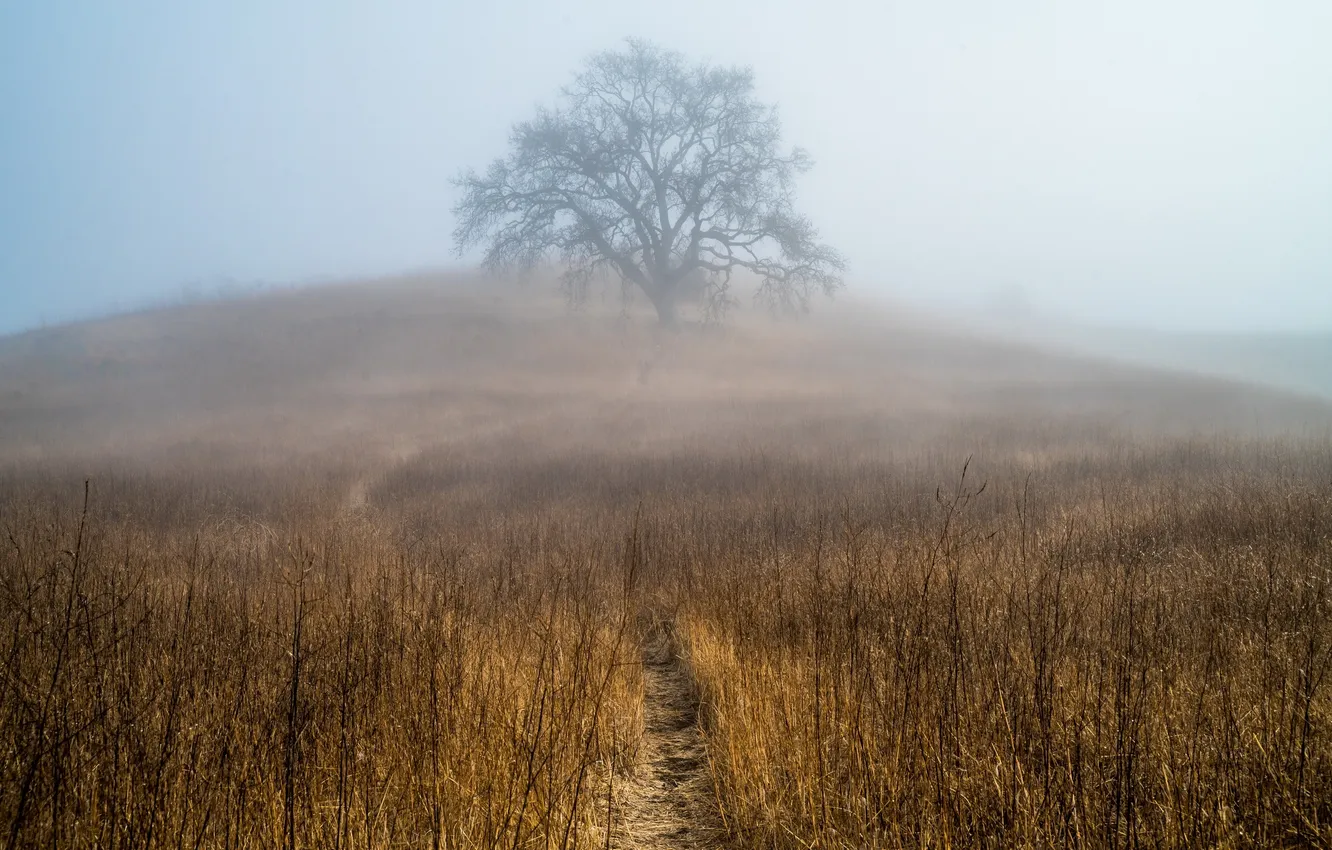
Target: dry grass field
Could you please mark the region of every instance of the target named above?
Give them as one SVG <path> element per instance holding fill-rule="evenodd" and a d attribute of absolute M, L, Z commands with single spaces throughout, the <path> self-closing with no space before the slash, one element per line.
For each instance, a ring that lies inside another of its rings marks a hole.
<path fill-rule="evenodd" d="M 1250 385 L 1122 366 L 961 334 L 940 321 L 855 302 L 824 305 L 802 322 L 741 315 L 732 325 L 664 334 L 610 302 L 572 313 L 537 289 L 424 277 L 296 291 L 135 315 L 0 338 L 0 846 L 53 848 L 1315 847 L 1332 845 L 1332 405 Z"/>

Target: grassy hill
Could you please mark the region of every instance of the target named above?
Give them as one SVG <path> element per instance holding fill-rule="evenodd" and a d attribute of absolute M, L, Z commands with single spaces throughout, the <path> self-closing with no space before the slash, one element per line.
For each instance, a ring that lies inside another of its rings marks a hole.
<path fill-rule="evenodd" d="M 1259 384 L 1295 393 L 1332 399 L 1332 332 L 1248 333 L 1167 332 L 1143 329 L 1089 325 L 1043 317 L 1026 316 L 1001 321 L 980 319 L 975 323 L 1004 338 L 1036 340 L 1069 352 L 1136 365 Z"/>
<path fill-rule="evenodd" d="M 624 318 L 615 302 L 572 312 L 546 289 L 441 277 L 416 277 L 317 288 L 133 314 L 0 338 L 0 459 L 204 454 L 245 457 L 354 451 L 389 456 L 429 445 L 503 441 L 573 448 L 720 444 L 733 437 L 812 448 L 853 444 L 858 452 L 902 452 L 923 441 L 972 431 L 970 441 L 1004 439 L 1049 448 L 1060 423 L 1082 422 L 1105 434 L 1274 433 L 1326 428 L 1330 409 L 1316 400 L 1218 378 L 1149 369 L 1053 352 L 1050 344 L 1026 344 L 966 333 L 926 318 L 847 300 L 822 306 L 805 321 L 775 321 L 751 311 L 723 330 L 685 329 L 677 335 L 659 333 L 643 314 Z"/>
<path fill-rule="evenodd" d="M 423 277 L 339 285 L 122 316 L 0 338 L 0 826 L 13 846 L 382 847 L 684 848 L 689 847 L 1319 847 L 1332 839 L 1332 406 L 1308 394 L 1067 354 L 1052 335 L 1009 341 L 848 298 L 798 322 L 745 315 L 726 328 L 657 332 L 647 316 L 599 302 L 576 314 L 542 291 Z"/>

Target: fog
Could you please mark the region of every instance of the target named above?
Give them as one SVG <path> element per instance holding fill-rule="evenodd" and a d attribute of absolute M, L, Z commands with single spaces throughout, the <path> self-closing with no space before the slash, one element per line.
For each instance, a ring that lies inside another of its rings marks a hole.
<path fill-rule="evenodd" d="M 548 102 L 588 55 L 636 35 L 712 62 L 753 65 L 762 96 L 780 105 L 787 142 L 808 148 L 818 165 L 800 184 L 802 207 L 850 262 L 850 287 L 946 310 L 974 310 L 1003 301 L 1060 321 L 1196 331 L 1332 329 L 1332 5 L 1316 0 L 1262 3 L 1213 1 L 846 3 L 679 2 L 668 5 L 607 2 L 354 4 L 340 2 L 144 3 L 11 3 L 0 16 L 0 333 L 175 297 L 189 287 L 363 276 L 450 265 L 454 175 L 502 154 L 510 126 Z"/>

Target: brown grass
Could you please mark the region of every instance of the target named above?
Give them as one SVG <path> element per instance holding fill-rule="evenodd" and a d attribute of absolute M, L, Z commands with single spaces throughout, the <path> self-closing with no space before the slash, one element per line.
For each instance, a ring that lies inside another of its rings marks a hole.
<path fill-rule="evenodd" d="M 1332 413 L 1324 404 L 1250 387 L 1072 360 L 845 309 L 799 325 L 756 323 L 665 338 L 596 310 L 577 316 L 413 280 L 186 309 L 0 340 L 0 837 L 4 847 L 687 847 L 703 840 L 740 846 L 1059 847 L 1327 846 L 1332 837 Z"/>
<path fill-rule="evenodd" d="M 8 846 L 364 847 L 369 846 L 590 846 L 596 843 L 590 800 L 600 794 L 610 761 L 625 757 L 640 692 L 622 603 L 598 572 L 607 568 L 582 542 L 546 540 L 539 527 L 514 523 L 491 535 L 404 545 L 361 516 L 269 524 L 238 516 L 199 514 L 165 526 L 147 523 L 137 499 L 190 498 L 188 485 L 167 479 L 110 502 L 101 485 L 93 489 L 87 513 L 40 508 L 39 490 L 10 490 L 3 513 L 8 538 L 0 584 L 3 595 L 5 683 L 0 737 L 6 748 L 0 805 Z"/>
<path fill-rule="evenodd" d="M 937 502 L 885 497 L 849 482 L 841 504 L 784 511 L 738 523 L 726 548 L 694 562 L 684 616 L 689 656 L 705 697 L 709 735 L 726 814 L 745 842 L 763 846 L 1282 846 L 1326 843 L 1332 833 L 1332 706 L 1332 458 L 1324 451 L 1300 453 L 1304 468 L 1292 481 L 1238 448 L 1208 447 L 1243 473 L 1215 477 L 1199 467 L 1181 469 L 1172 485 L 1127 480 L 1115 467 L 1090 470 L 1103 490 L 1095 503 L 1078 505 L 1046 475 L 994 474 L 984 487 L 969 475 L 942 491 Z"/>

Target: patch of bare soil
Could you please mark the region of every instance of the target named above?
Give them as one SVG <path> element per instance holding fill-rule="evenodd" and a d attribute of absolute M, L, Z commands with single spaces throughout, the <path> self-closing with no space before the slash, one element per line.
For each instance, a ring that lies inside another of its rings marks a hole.
<path fill-rule="evenodd" d="M 615 791 L 616 814 L 611 846 L 620 850 L 665 850 L 720 847 L 725 833 L 715 807 L 715 798 L 705 747 L 698 726 L 698 696 L 693 682 L 680 657 L 679 645 L 670 622 L 655 621 L 649 629 L 644 648 L 645 702 L 645 737 L 633 774 Z"/>

